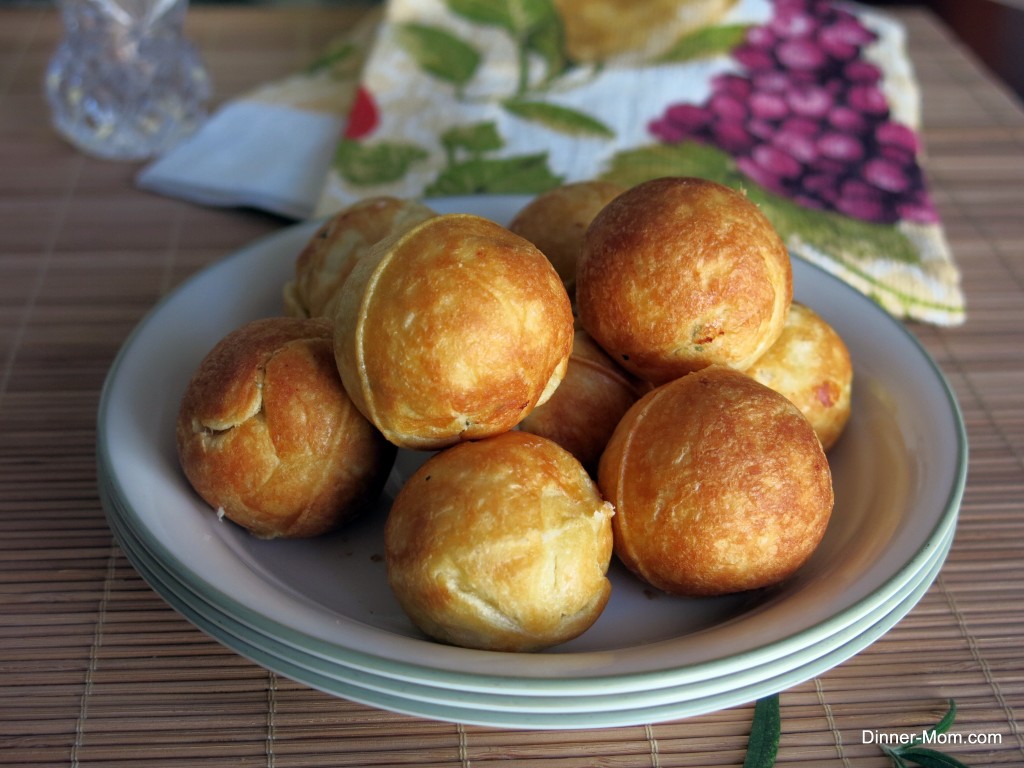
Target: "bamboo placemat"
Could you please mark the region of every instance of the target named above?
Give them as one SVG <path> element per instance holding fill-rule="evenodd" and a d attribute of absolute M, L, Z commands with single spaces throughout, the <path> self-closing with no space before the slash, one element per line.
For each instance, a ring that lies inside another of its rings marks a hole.
<path fill-rule="evenodd" d="M 333 698 L 273 674 L 226 649 L 190 625 L 147 586 L 118 548 L 104 520 L 95 479 L 95 419 L 100 387 L 116 351 L 139 318 L 163 295 L 191 273 L 285 222 L 251 211 L 216 211 L 146 194 L 132 188 L 134 166 L 88 160 L 54 138 L 41 92 L 43 72 L 60 32 L 51 10 L 0 10 L 0 765 L 290 766 L 460 766 L 521 765 L 535 767 L 741 765 L 753 706 L 649 726 L 564 732 L 504 730 L 427 721 Z M 879 642 L 830 672 L 782 693 L 783 733 L 778 765 L 887 766 L 877 746 L 862 743 L 863 730 L 917 730 L 936 721 L 954 697 L 960 710 L 954 730 L 966 742 L 946 749 L 971 766 L 1024 764 L 1024 744 L 1018 718 L 1024 711 L 1024 566 L 1020 565 L 1024 535 L 1024 258 L 1024 107 L 991 79 L 932 17 L 921 11 L 901 11 L 922 90 L 928 174 L 964 279 L 969 321 L 956 329 L 912 328 L 941 366 L 960 399 L 971 442 L 969 477 L 955 546 L 937 582 L 914 610 Z M 188 29 L 206 57 L 221 99 L 300 68 L 340 27 L 359 14 L 347 9 L 246 9 L 192 8 Z M 1000 743 L 967 744 L 980 736 Z"/>

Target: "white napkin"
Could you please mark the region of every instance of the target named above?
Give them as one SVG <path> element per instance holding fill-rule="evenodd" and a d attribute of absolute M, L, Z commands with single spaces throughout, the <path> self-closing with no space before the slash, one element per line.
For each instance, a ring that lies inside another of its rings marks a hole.
<path fill-rule="evenodd" d="M 211 206 L 250 206 L 298 219 L 306 218 L 312 213 L 322 189 L 325 171 L 345 122 L 342 117 L 251 101 L 228 103 L 212 117 L 199 132 L 144 169 L 137 177 L 138 187 Z"/>
<path fill-rule="evenodd" d="M 220 107 L 194 135 L 142 169 L 135 179 L 140 188 L 212 206 L 253 207 L 297 219 L 309 218 L 316 208 L 333 153 L 346 124 L 369 47 L 379 25 L 379 12 L 368 12 L 360 24 L 338 38 L 309 70 L 262 86 Z"/>

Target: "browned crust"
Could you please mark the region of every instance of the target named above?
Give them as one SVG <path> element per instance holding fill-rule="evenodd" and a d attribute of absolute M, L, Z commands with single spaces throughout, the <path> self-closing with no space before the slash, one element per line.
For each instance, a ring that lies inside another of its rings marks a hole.
<path fill-rule="evenodd" d="M 389 236 L 406 231 L 420 222 L 436 214 L 431 209 L 416 201 L 386 196 L 378 196 L 361 200 L 324 221 L 299 254 L 296 261 L 294 278 L 284 287 L 284 301 L 287 314 L 298 317 L 332 317 L 343 285 L 357 262 L 372 245 Z"/>
<path fill-rule="evenodd" d="M 177 421 L 176 436 L 180 464 L 191 484 L 210 506 L 260 537 L 309 537 L 329 531 L 361 513 L 379 494 L 394 457 L 394 450 L 353 406 L 342 387 L 333 359 L 331 324 L 319 319 L 269 318 L 253 322 L 225 336 L 201 362 L 183 396 Z"/>
<path fill-rule="evenodd" d="M 611 589 L 606 573 L 612 552 L 611 509 L 581 466 L 570 454 L 544 438 L 516 431 L 446 449 L 428 460 L 407 482 L 394 501 L 384 532 L 389 581 L 401 605 L 416 625 L 433 638 L 460 646 L 509 651 L 532 651 L 569 640 L 591 626 L 605 606 Z"/>
<path fill-rule="evenodd" d="M 784 395 L 798 407 L 812 425 L 826 451 L 833 447 L 844 430 L 850 416 L 853 370 L 849 352 L 839 333 L 814 311 L 805 305 L 793 303 L 782 333 L 775 343 L 747 372 L 752 377 Z"/>
<path fill-rule="evenodd" d="M 792 298 L 792 275 L 788 252 L 766 217 L 742 193 L 703 179 L 672 177 L 643 182 L 615 199 L 598 214 L 587 231 L 577 273 L 577 307 L 582 325 L 619 364 L 642 378 L 659 384 L 710 364 L 723 364 L 743 370 L 761 356 L 780 335 Z"/>
<path fill-rule="evenodd" d="M 573 349 L 565 377 L 551 398 L 545 403 L 535 408 L 520 424 L 520 429 L 553 440 L 571 453 L 589 470 L 596 472 L 597 462 L 617 424 L 639 395 L 637 382 L 612 361 L 583 330 L 575 332 Z"/>
<path fill-rule="evenodd" d="M 824 534 L 834 501 L 828 462 L 810 424 L 787 399 L 743 374 L 721 366 L 713 366 L 663 385 L 638 401 L 618 426 L 599 464 L 599 486 L 615 508 L 615 552 L 624 564 L 649 583 L 668 592 L 697 596 L 722 594 L 771 585 L 789 576 L 811 556 Z"/>
<path fill-rule="evenodd" d="M 594 218 L 606 204 L 627 189 L 612 182 L 592 180 L 563 185 L 539 195 L 518 212 L 509 225 L 510 231 L 520 235 L 538 247 L 551 261 L 571 297 L 575 290 L 577 262 L 586 230 Z"/>
<path fill-rule="evenodd" d="M 356 405 L 398 447 L 434 449 L 512 429 L 536 404 L 547 398 L 564 375 L 572 345 L 573 321 L 570 301 L 552 266 L 535 246 L 492 221 L 472 215 L 454 214 L 432 218 L 404 235 L 381 243 L 355 268 L 343 292 L 336 319 L 335 350 L 339 372 Z"/>

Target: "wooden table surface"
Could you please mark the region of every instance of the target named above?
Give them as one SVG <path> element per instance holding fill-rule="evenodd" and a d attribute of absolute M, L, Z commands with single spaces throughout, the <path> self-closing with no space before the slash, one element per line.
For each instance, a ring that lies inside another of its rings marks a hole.
<path fill-rule="evenodd" d="M 44 69 L 60 35 L 59 19 L 50 9 L 0 9 L 0 765 L 288 766 L 383 765 L 576 767 L 742 765 L 752 704 L 675 722 L 575 732 L 510 730 L 437 722 L 382 711 L 312 690 L 250 662 L 190 625 L 138 576 L 108 528 L 96 489 L 95 421 L 100 389 L 113 358 L 136 323 L 158 299 L 205 265 L 290 222 L 257 211 L 211 209 L 139 191 L 132 183 L 138 165 L 90 160 L 58 139 L 51 130 L 41 88 Z M 783 692 L 780 765 L 887 766 L 877 746 L 863 743 L 862 730 L 918 729 L 937 720 L 952 697 L 960 708 L 949 752 L 970 765 L 1023 765 L 1024 635 L 1024 389 L 1024 111 L 926 11 L 896 10 L 907 25 L 910 51 L 922 89 L 926 170 L 963 277 L 969 317 L 962 327 L 910 326 L 945 374 L 960 401 L 971 444 L 969 475 L 955 543 L 939 578 L 913 611 L 873 646 L 825 674 Z M 218 103 L 248 88 L 302 68 L 358 9 L 193 7 L 187 27 L 212 72 Z"/>

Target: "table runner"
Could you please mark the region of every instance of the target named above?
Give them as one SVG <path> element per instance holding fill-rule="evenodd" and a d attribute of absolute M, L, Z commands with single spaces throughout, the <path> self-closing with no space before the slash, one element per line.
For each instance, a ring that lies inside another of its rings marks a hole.
<path fill-rule="evenodd" d="M 94 461 L 95 411 L 104 375 L 128 332 L 154 302 L 200 268 L 283 224 L 280 219 L 253 211 L 221 211 L 141 192 L 133 187 L 134 167 L 93 161 L 62 145 L 49 129 L 38 86 L 58 29 L 57 17 L 40 10 L 0 11 L 0 441 L 0 765 L 288 766 L 379 765 L 667 766 L 740 765 L 753 708 L 748 705 L 682 721 L 594 731 L 542 732 L 463 726 L 403 716 L 334 698 L 284 679 L 218 645 L 167 606 L 140 578 L 111 538 L 97 496 Z M 1024 276 L 1018 255 L 1024 236 L 1019 214 L 1024 186 L 1024 108 L 986 74 L 930 15 L 902 11 L 912 59 L 922 86 L 926 167 L 972 310 L 962 327 L 910 326 L 947 375 L 961 403 L 972 446 L 970 473 L 954 548 L 938 580 L 918 606 L 881 640 L 841 666 L 781 693 L 783 730 L 778 765 L 886 766 L 876 745 L 862 743 L 864 730 L 915 730 L 935 722 L 952 696 L 960 708 L 954 731 L 964 737 L 999 736 L 999 743 L 952 745 L 946 749 L 973 767 L 1024 763 L 1019 717 L 1024 705 L 1020 636 L 1024 629 L 1021 500 L 1024 489 L 1024 397 L 1021 393 Z M 190 21 L 197 42 L 216 53 L 208 63 L 225 93 L 240 93 L 290 71 L 328 43 L 327 27 L 348 22 L 351 11 L 198 9 Z"/>

